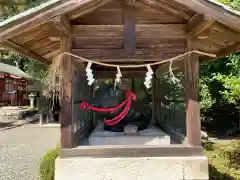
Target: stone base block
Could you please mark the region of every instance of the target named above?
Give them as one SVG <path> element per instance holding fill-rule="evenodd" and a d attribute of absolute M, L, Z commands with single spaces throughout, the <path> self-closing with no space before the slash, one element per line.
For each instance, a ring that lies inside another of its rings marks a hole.
<path fill-rule="evenodd" d="M 201 156 L 199 157 L 155 157 L 119 158 L 98 158 L 84 157 L 58 158 L 55 163 L 55 180 L 119 180 L 208 180 L 208 161 L 206 157 Z"/>
<path fill-rule="evenodd" d="M 168 135 L 164 132 L 158 128 L 154 126 L 150 126 L 147 130 L 140 131 L 138 135 L 133 135 L 127 136 L 120 132 L 114 132 L 104 131 L 103 126 L 103 124 L 99 124 L 90 136 L 88 140 L 90 146 L 103 145 L 170 145 L 171 140 L 169 135 Z"/>

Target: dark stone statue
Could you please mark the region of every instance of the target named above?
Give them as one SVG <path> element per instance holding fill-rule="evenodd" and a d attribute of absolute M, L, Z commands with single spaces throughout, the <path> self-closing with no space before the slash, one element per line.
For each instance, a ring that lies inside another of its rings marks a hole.
<path fill-rule="evenodd" d="M 149 125 L 151 120 L 151 113 L 152 115 L 151 108 L 149 102 L 149 94 L 143 89 L 135 93 L 131 99 L 131 102 L 129 108 L 126 108 L 127 104 L 125 104 L 120 108 L 116 110 L 109 112 L 98 112 L 102 120 L 104 120 L 104 129 L 108 131 L 119 132 L 123 132 L 126 125 L 130 125 L 137 126 L 139 131 L 146 129 Z M 103 83 L 96 91 L 95 98 L 84 103 L 86 103 L 97 108 L 105 108 L 103 109 L 115 107 L 126 101 L 128 98 L 129 93 L 127 88 L 117 86 L 115 87 L 111 84 L 107 84 Z M 106 119 L 113 119 L 122 112 L 126 112 L 121 121 L 114 125 L 110 125 L 106 123 Z"/>

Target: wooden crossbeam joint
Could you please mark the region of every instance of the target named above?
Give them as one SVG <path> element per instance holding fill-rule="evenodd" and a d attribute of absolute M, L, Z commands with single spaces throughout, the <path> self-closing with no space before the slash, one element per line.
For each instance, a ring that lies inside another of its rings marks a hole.
<path fill-rule="evenodd" d="M 61 35 L 63 35 L 63 34 L 68 36 L 71 37 L 71 27 L 69 21 L 69 19 L 64 15 L 59 15 L 61 16 L 57 16 L 50 20 L 51 24 L 52 22 L 54 26 L 54 30 L 59 31 L 57 32 Z"/>
<path fill-rule="evenodd" d="M 188 35 L 194 37 L 196 37 L 202 33 L 210 28 L 215 22 L 214 20 L 209 19 L 205 16 L 202 14 L 200 14 L 196 13 L 189 21 L 187 25 Z"/>

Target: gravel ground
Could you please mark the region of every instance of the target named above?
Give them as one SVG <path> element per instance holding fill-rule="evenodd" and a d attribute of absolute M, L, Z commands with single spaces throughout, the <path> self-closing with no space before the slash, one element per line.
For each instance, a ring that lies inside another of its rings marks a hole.
<path fill-rule="evenodd" d="M 47 150 L 54 148 L 60 139 L 60 133 L 58 127 L 49 127 L 45 128 L 41 127 L 37 124 L 25 124 L 25 125 L 4 131 L 0 131 L 0 180 L 39 180 L 38 173 L 39 163 L 41 158 Z"/>

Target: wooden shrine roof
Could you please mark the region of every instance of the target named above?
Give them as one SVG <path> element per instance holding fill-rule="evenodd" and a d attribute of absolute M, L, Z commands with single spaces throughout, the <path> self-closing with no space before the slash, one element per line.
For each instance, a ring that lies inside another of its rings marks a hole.
<path fill-rule="evenodd" d="M 51 0 L 46 3 L 10 18 L 0 23 L 0 43 L 4 47 L 8 48 L 44 63 L 49 64 L 54 56 L 59 53 L 60 43 L 60 38 L 62 33 L 68 35 L 69 29 L 71 28 L 71 36 L 73 36 L 73 53 L 87 58 L 100 59 L 110 62 L 120 56 L 124 59 L 123 43 L 124 35 L 124 22 L 123 18 L 124 6 L 127 2 L 135 2 L 136 16 L 136 38 L 137 48 L 133 58 L 137 59 L 140 56 L 146 59 L 161 59 L 175 56 L 183 52 L 186 48 L 182 46 L 187 37 L 193 38 L 194 46 L 198 49 L 202 51 L 215 54 L 219 57 L 240 50 L 240 13 L 220 3 L 210 0 L 125 0 L 125 4 L 123 0 L 70 0 L 66 1 L 60 0 Z M 69 20 L 73 26 L 69 28 L 65 22 Z M 168 54 L 158 54 L 163 51 Z M 177 52 L 171 53 L 172 48 Z"/>

